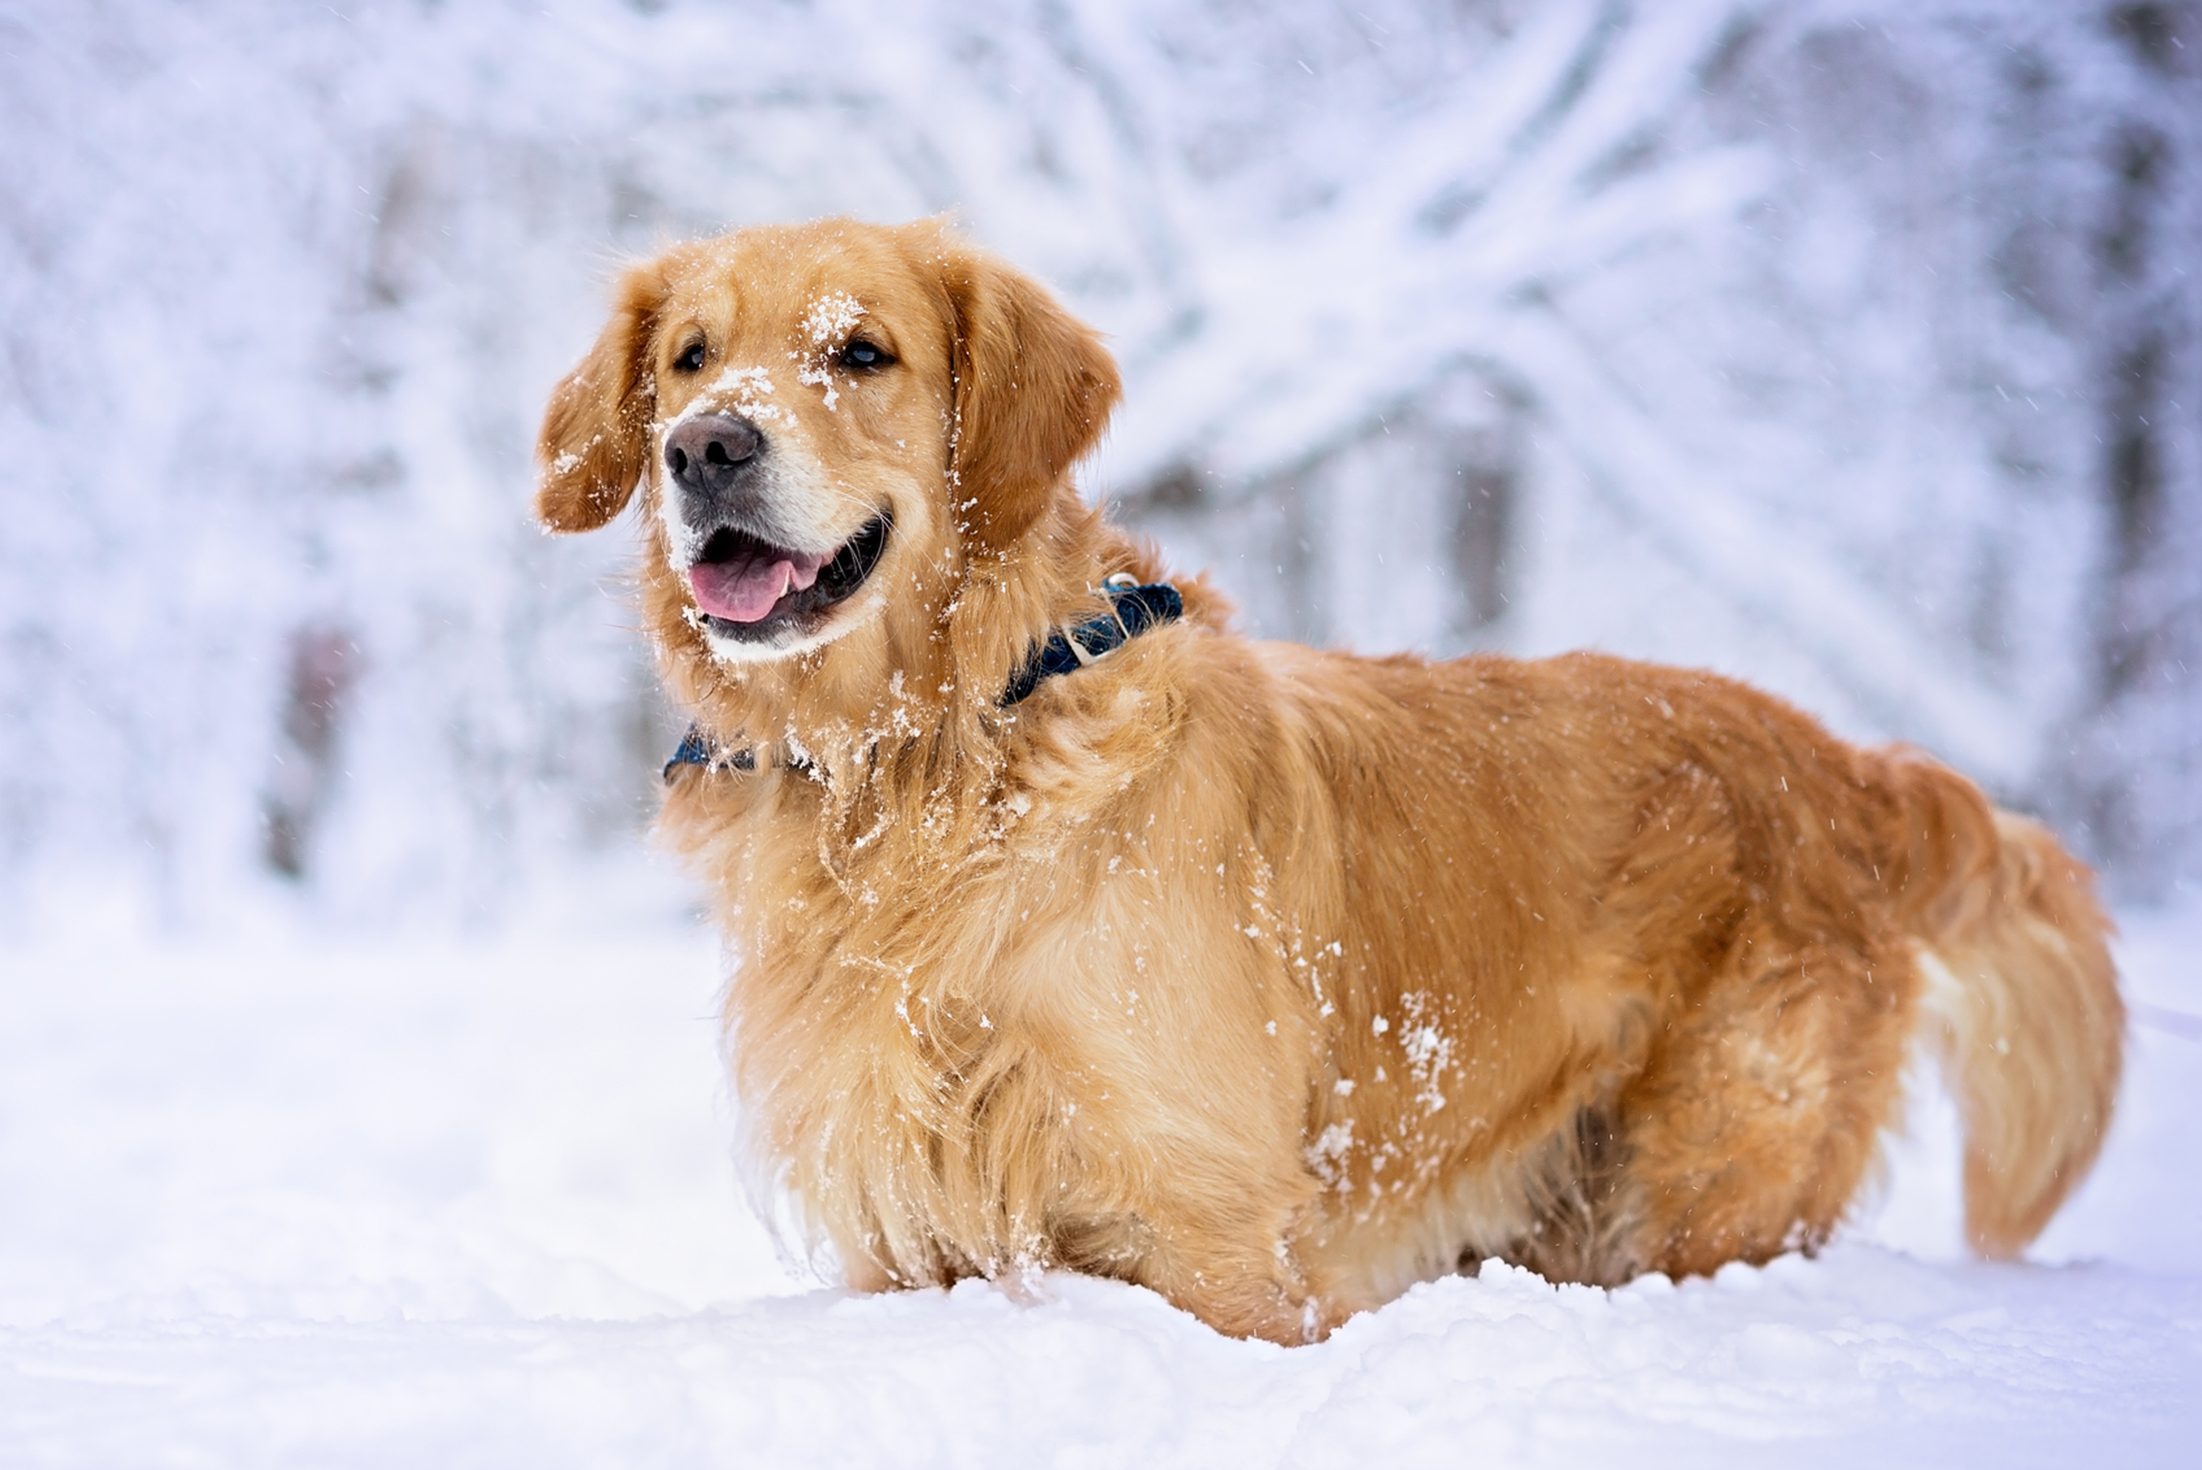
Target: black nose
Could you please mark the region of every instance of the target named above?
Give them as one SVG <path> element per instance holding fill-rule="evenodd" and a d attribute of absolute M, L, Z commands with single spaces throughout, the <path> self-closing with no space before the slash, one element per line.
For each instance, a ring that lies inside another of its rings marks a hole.
<path fill-rule="evenodd" d="M 679 424 L 667 436 L 663 455 L 676 485 L 687 490 L 711 492 L 726 488 L 764 448 L 762 433 L 748 420 L 730 413 L 695 416 Z"/>

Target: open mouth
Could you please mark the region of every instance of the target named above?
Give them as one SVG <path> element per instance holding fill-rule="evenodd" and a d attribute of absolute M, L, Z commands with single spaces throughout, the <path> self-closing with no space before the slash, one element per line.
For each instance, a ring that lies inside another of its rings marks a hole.
<path fill-rule="evenodd" d="M 882 557 L 891 527 L 890 518 L 882 512 L 831 554 L 801 552 L 775 545 L 738 528 L 723 527 L 711 534 L 687 576 L 693 598 L 714 632 L 737 637 L 752 637 L 787 626 L 808 627 L 826 610 L 853 595 L 868 578 Z"/>

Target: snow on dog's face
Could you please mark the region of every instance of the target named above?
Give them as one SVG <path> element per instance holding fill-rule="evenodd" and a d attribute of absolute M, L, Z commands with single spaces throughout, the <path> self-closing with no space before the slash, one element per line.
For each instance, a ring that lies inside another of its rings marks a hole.
<path fill-rule="evenodd" d="M 754 229 L 674 249 L 628 272 L 600 341 L 553 394 L 541 435 L 538 516 L 549 529 L 578 532 L 604 525 L 642 487 L 656 545 L 645 588 L 661 636 L 723 664 L 777 661 L 861 634 L 905 605 L 931 602 L 902 594 L 952 584 L 972 557 L 1002 553 L 1030 528 L 1099 432 L 1118 391 L 1116 370 L 1096 339 L 1033 283 L 926 222 L 893 228 L 831 219 L 801 226 Z"/>

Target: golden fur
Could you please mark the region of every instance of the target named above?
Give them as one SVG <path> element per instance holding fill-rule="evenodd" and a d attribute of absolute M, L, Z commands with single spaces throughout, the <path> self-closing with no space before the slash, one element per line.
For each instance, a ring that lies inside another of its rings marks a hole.
<path fill-rule="evenodd" d="M 2123 1018 L 2088 873 L 2041 828 L 1997 811 L 1963 778 L 1909 750 L 1854 748 L 1777 699 L 1726 678 L 1583 653 L 1551 660 L 1367 658 L 1242 637 L 1201 581 L 1181 581 L 1188 614 L 1004 711 L 999 693 L 1048 631 L 1096 612 L 1104 576 L 1164 569 L 1079 500 L 1068 478 L 1119 394 L 1109 354 L 1040 287 L 928 222 L 891 229 L 836 219 L 679 247 L 627 274 L 602 339 L 555 395 L 543 429 L 540 519 L 560 531 L 603 525 L 640 489 L 650 513 L 641 595 L 671 693 L 722 746 L 755 748 L 757 770 L 683 768 L 668 785 L 663 826 L 708 882 L 739 958 L 725 1005 L 737 1090 L 771 1176 L 861 1289 L 1060 1267 L 1140 1281 L 1227 1333 L 1301 1342 L 1423 1280 L 1491 1255 L 1594 1284 L 1756 1260 L 1823 1241 L 1867 1175 L 1915 1032 L 1938 1038 L 1968 1127 L 1967 1214 L 1979 1249 L 2007 1256 L 2029 1241 L 2094 1160 L 2118 1079 Z M 660 435 L 668 421 L 737 392 L 769 394 L 774 451 L 833 485 L 837 537 L 874 510 L 893 512 L 889 550 L 824 644 L 783 657 L 724 658 L 703 633 L 667 541 Z M 819 366 L 816 302 L 841 292 L 899 363 L 859 382 Z M 729 373 L 677 371 L 684 340 Z"/>

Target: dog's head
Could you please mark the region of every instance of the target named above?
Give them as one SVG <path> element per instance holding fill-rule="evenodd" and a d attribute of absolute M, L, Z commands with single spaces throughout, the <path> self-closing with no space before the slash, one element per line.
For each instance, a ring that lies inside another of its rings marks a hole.
<path fill-rule="evenodd" d="M 1120 390 L 1115 365 L 1092 332 L 1065 312 L 1043 288 L 928 221 L 891 228 L 827 219 L 802 226 L 753 229 L 674 249 L 627 272 L 599 341 L 554 392 L 541 432 L 537 515 L 548 529 L 577 532 L 605 525 L 640 489 L 660 556 L 646 570 L 646 598 L 661 639 L 722 667 L 783 661 L 845 641 L 886 646 L 892 618 L 937 616 L 937 597 L 908 594 L 954 587 L 973 564 L 1008 555 L 1070 491 L 1067 471 L 1097 440 Z"/>

